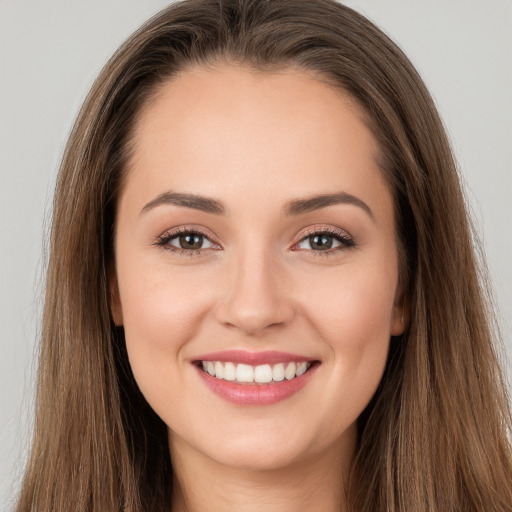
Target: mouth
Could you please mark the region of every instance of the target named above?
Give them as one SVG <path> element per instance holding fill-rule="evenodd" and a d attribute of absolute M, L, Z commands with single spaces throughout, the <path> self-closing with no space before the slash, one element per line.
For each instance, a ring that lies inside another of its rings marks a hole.
<path fill-rule="evenodd" d="M 225 351 L 198 357 L 192 362 L 196 367 L 200 377 L 210 390 L 225 400 L 238 405 L 269 405 L 290 397 L 302 389 L 310 380 L 320 364 L 319 360 L 309 359 L 301 356 L 279 352 L 267 352 L 253 353 L 242 351 Z"/>
<path fill-rule="evenodd" d="M 220 361 L 205 361 L 203 360 L 196 363 L 204 372 L 217 379 L 248 385 L 260 385 L 293 380 L 301 376 L 309 370 L 318 361 L 284 362 L 271 365 L 271 364 L 252 365 L 240 363 Z"/>

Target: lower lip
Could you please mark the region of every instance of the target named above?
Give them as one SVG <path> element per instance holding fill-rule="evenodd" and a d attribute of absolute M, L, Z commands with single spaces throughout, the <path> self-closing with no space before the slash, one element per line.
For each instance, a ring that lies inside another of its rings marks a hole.
<path fill-rule="evenodd" d="M 319 364 L 314 364 L 302 375 L 289 380 L 284 380 L 280 382 L 274 382 L 270 384 L 241 384 L 233 381 L 229 381 L 211 376 L 201 368 L 197 367 L 200 376 L 209 389 L 220 397 L 229 402 L 239 405 L 258 406 L 275 404 L 292 396 L 300 391 L 310 381 Z"/>

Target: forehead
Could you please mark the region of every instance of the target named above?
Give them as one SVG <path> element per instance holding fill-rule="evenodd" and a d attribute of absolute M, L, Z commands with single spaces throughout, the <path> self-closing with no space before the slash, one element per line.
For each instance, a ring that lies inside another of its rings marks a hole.
<path fill-rule="evenodd" d="M 378 145 L 365 124 L 359 107 L 349 95 L 302 71 L 290 69 L 269 73 L 228 65 L 211 68 L 192 68 L 163 84 L 141 112 L 134 128 L 133 149 L 128 178 L 141 191 L 156 195 L 166 188 L 216 197 L 221 193 L 226 197 L 248 193 L 264 195 L 269 202 L 274 197 L 276 202 L 302 196 L 332 192 L 333 187 L 351 193 L 365 189 L 365 195 L 379 195 L 387 186 L 377 164 Z"/>

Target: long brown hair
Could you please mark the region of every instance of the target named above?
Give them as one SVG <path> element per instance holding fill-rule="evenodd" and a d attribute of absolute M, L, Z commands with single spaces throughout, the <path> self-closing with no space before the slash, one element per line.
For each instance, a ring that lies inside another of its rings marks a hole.
<path fill-rule="evenodd" d="M 136 386 L 127 359 L 122 328 L 116 328 L 111 320 L 108 278 L 112 257 L 112 236 L 117 195 L 130 154 L 130 134 L 137 115 L 159 85 L 188 67 L 228 61 L 264 72 L 291 67 L 311 72 L 353 96 L 380 146 L 380 166 L 394 194 L 401 259 L 401 280 L 406 293 L 408 328 L 403 336 L 392 338 L 385 374 L 375 396 L 359 419 L 359 441 L 348 494 L 350 511 L 381 512 L 512 511 L 512 458 L 509 438 L 511 424 L 510 409 L 494 343 L 497 338 L 486 292 L 485 277 L 478 269 L 474 240 L 449 143 L 432 100 L 413 66 L 393 42 L 363 16 L 331 0 L 189 0 L 169 6 L 139 29 L 112 57 L 94 84 L 80 112 L 64 154 L 55 195 L 41 347 L 34 440 L 17 511 L 168 511 L 173 476 L 165 425 L 150 408 Z"/>

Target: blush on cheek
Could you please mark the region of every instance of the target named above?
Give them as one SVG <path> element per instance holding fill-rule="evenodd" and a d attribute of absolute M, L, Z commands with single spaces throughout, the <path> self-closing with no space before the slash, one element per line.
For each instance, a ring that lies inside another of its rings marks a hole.
<path fill-rule="evenodd" d="M 358 293 L 359 290 L 350 290 L 346 288 L 335 294 L 331 294 L 337 300 L 330 300 L 324 295 L 318 297 L 312 297 L 309 302 L 314 305 L 314 311 L 311 312 L 311 316 L 324 333 L 328 334 L 330 339 L 346 340 L 358 344 L 370 340 L 379 334 L 390 333 L 390 318 L 392 310 L 392 302 L 388 296 L 383 297 L 375 293 Z"/>

